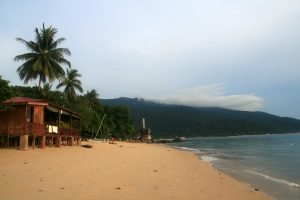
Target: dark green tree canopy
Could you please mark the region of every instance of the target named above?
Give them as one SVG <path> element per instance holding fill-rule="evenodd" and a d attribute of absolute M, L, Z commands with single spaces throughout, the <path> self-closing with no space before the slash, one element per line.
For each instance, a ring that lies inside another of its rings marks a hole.
<path fill-rule="evenodd" d="M 66 38 L 60 38 L 55 41 L 55 37 L 57 33 L 57 29 L 51 26 L 46 29 L 43 23 L 43 27 L 39 30 L 37 27 L 35 30 L 35 41 L 27 41 L 21 38 L 17 38 L 17 40 L 24 44 L 30 52 L 19 55 L 14 58 L 15 61 L 25 61 L 22 65 L 18 67 L 17 71 L 21 80 L 23 80 L 25 84 L 32 80 L 39 78 L 39 88 L 41 83 L 45 83 L 48 79 L 50 82 L 56 79 L 58 80 L 62 80 L 65 74 L 64 68 L 60 65 L 65 64 L 71 67 L 71 65 L 69 61 L 65 59 L 64 55 L 70 56 L 71 52 L 66 48 L 58 48 L 59 44 L 61 44 Z"/>
<path fill-rule="evenodd" d="M 0 103 L 13 96 L 13 91 L 10 86 L 9 83 L 9 81 L 7 80 L 2 79 L 2 77 L 0 74 Z"/>
<path fill-rule="evenodd" d="M 94 89 L 90 91 L 87 91 L 86 95 L 85 96 L 88 102 L 89 111 L 92 108 L 96 107 L 95 106 L 99 101 L 99 95 L 95 89 Z"/>

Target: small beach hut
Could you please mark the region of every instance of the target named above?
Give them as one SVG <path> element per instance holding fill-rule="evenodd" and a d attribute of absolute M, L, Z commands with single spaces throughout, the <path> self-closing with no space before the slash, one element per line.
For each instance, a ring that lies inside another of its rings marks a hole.
<path fill-rule="evenodd" d="M 54 145 L 58 147 L 62 145 L 71 145 L 69 146 L 79 145 L 81 141 L 80 133 L 81 115 L 63 107 L 58 106 L 44 100 L 24 97 L 15 97 L 2 102 L 2 104 L 8 106 L 8 110 L 0 111 L 0 147 L 18 146 L 22 150 L 27 150 L 30 145 L 33 149 L 37 146 L 44 149 L 47 145 L 51 147 Z"/>

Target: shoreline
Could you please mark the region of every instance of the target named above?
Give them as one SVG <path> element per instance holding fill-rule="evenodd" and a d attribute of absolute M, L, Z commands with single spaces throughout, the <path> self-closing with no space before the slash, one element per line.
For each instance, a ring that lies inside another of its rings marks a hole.
<path fill-rule="evenodd" d="M 298 200 L 300 193 L 299 174 L 297 171 L 297 163 L 299 164 L 298 154 L 294 154 L 293 152 L 297 152 L 299 148 L 299 134 L 295 134 L 282 134 L 260 135 L 241 137 L 223 137 L 215 139 L 216 138 L 197 138 L 191 139 L 186 143 L 179 143 L 172 145 L 167 145 L 173 148 L 194 153 L 200 160 L 211 161 L 212 167 L 218 170 L 241 182 L 248 184 L 250 187 L 255 188 L 274 199 L 289 199 Z M 257 144 L 257 140 L 261 141 Z"/>
<path fill-rule="evenodd" d="M 200 151 L 199 149 L 184 147 L 177 146 L 173 146 L 163 145 L 168 148 L 169 147 L 174 149 L 177 150 L 193 154 L 194 155 L 202 162 L 208 163 L 211 168 L 230 177 L 237 181 L 242 183 L 245 184 L 251 188 L 256 191 L 258 191 L 269 197 L 273 198 L 275 197 L 271 196 L 266 192 L 257 188 L 252 184 L 248 181 L 244 179 L 241 179 L 241 177 L 233 174 L 217 166 L 217 164 L 213 162 L 220 160 L 218 159 L 220 158 L 212 157 L 212 156 Z"/>
<path fill-rule="evenodd" d="M 0 196 L 7 200 L 22 199 L 88 199 L 192 199 L 272 199 L 260 191 L 256 191 L 247 184 L 239 181 L 213 168 L 206 162 L 199 159 L 198 156 L 192 153 L 176 149 L 166 145 L 131 143 L 119 142 L 115 145 L 99 142 L 88 143 L 95 147 L 89 149 L 78 147 L 70 147 L 39 149 L 31 150 L 25 152 L 12 149 L 0 149 Z"/>
<path fill-rule="evenodd" d="M 210 155 L 205 153 L 198 149 L 186 147 L 176 146 L 169 146 L 165 144 L 160 144 L 163 146 L 177 150 L 185 152 L 192 154 L 197 157 L 199 161 L 207 163 L 212 169 L 217 171 L 228 176 L 241 183 L 245 184 L 251 188 L 256 191 L 258 191 L 271 198 L 275 198 L 274 196 L 270 196 L 267 192 L 256 187 L 255 186 L 251 181 L 244 179 L 241 178 L 241 176 L 237 176 L 236 174 L 230 173 L 227 171 L 219 167 L 217 163 L 214 163 L 214 162 L 219 160 L 219 158 L 213 157 Z"/>

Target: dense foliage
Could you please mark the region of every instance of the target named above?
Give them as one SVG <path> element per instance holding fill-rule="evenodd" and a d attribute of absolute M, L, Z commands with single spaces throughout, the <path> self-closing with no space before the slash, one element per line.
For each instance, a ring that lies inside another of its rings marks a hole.
<path fill-rule="evenodd" d="M 189 137 L 196 136 L 222 136 L 237 135 L 264 134 L 296 132 L 300 131 L 300 120 L 289 118 L 281 117 L 261 112 L 255 112 L 237 111 L 219 108 L 199 108 L 183 106 L 160 104 L 139 99 L 119 98 L 120 99 L 102 100 L 103 104 L 108 105 L 120 105 L 127 106 L 131 109 L 134 125 L 138 128 L 142 127 L 141 119 L 146 117 L 146 126 L 152 129 L 152 135 L 157 138 L 161 137 L 168 138 L 168 137 L 183 136 Z"/>
<path fill-rule="evenodd" d="M 40 89 L 40 88 L 36 86 L 32 87 L 26 86 L 10 86 L 8 81 L 1 78 L 0 75 L 0 97 L 1 102 L 12 97 L 17 96 L 21 96 L 40 99 L 44 99 L 53 103 L 60 106 L 68 108 L 82 115 L 82 136 L 88 138 L 107 138 L 116 137 L 114 138 L 124 139 L 131 138 L 134 130 L 130 117 L 129 109 L 127 107 L 119 106 L 112 106 L 102 105 L 99 100 L 97 92 L 94 90 L 92 90 L 95 99 L 91 99 L 90 91 L 86 95 L 78 96 L 70 100 L 65 98 L 63 92 L 57 90 L 52 92 L 50 85 L 44 85 L 44 88 Z M 102 120 L 103 120 L 101 128 L 99 128 Z M 0 109 L 4 109 L 3 105 Z M 103 118 L 105 114 L 105 118 Z"/>
<path fill-rule="evenodd" d="M 9 85 L 9 81 L 2 79 L 1 75 L 0 78 L 0 100 L 1 102 L 12 96 L 13 96 L 13 91 L 11 87 Z"/>
<path fill-rule="evenodd" d="M 14 96 L 14 91 L 9 85 L 9 81 L 2 79 L 1 75 L 0 77 L 0 102 L 2 102 L 6 100 L 6 99 L 11 97 Z M 4 110 L 8 108 L 5 106 L 0 104 L 0 110 Z"/>

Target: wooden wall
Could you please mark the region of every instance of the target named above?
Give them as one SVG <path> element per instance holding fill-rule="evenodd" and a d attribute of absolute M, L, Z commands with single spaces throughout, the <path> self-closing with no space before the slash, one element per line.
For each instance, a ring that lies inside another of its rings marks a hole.
<path fill-rule="evenodd" d="M 16 106 L 11 109 L 7 111 L 0 111 L 0 134 L 4 134 L 3 133 L 8 131 L 12 134 L 19 134 L 22 130 L 24 133 L 25 120 L 26 106 L 24 105 L 20 106 Z"/>
<path fill-rule="evenodd" d="M 29 122 L 39 124 L 43 124 L 44 122 L 44 106 L 32 106 L 28 105 L 27 114 L 26 111 L 26 105 L 21 105 L 19 106 L 15 106 L 11 109 L 6 111 L 0 111 L 0 135 L 3 134 L 9 134 L 7 133 L 14 135 L 24 134 L 25 133 L 26 122 Z M 27 133 L 29 129 L 26 129 Z"/>
<path fill-rule="evenodd" d="M 34 110 L 33 123 L 42 124 L 44 123 L 44 106 L 34 106 Z"/>

